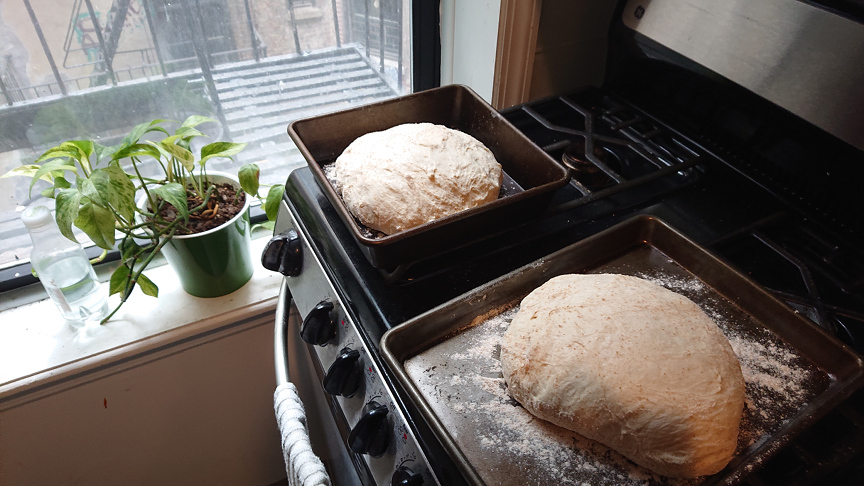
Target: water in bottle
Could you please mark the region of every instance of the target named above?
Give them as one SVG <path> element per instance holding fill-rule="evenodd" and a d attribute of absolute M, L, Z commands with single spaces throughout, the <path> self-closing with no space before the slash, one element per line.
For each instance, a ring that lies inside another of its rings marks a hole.
<path fill-rule="evenodd" d="M 80 245 L 64 237 L 60 232 L 49 210 L 42 205 L 23 211 L 22 220 L 29 231 L 33 245 L 31 253 L 31 263 L 48 294 L 65 318 L 76 327 L 97 323 L 107 314 L 107 290 L 101 288 L 91 264 Z"/>

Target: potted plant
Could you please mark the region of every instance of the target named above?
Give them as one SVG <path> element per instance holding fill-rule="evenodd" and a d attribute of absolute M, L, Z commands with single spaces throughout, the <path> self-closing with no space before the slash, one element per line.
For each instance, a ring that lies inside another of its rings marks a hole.
<path fill-rule="evenodd" d="M 119 251 L 121 264 L 110 277 L 110 295 L 120 293 L 120 303 L 101 323 L 113 317 L 137 285 L 147 295 L 158 296 L 158 287 L 142 273 L 161 249 L 178 276 L 185 291 L 195 296 L 214 297 L 232 292 L 250 280 L 253 270 L 249 248 L 250 232 L 248 195 L 259 198 L 272 226 L 284 186 L 272 185 L 264 198 L 260 197 L 259 168 L 254 163 L 241 166 L 236 177 L 223 173 L 207 173 L 207 160 L 221 157 L 233 159 L 247 144 L 214 141 L 201 147 L 198 158 L 192 151 L 192 140 L 207 136 L 196 127 L 213 119 L 201 116 L 190 116 L 171 133 L 165 128 L 171 121 L 158 119 L 138 125 L 116 146 L 108 147 L 91 140 L 71 140 L 49 149 L 33 163 L 16 168 L 3 176 L 26 176 L 31 178 L 30 191 L 41 179 L 51 185 L 40 193 L 56 200 L 56 219 L 62 235 L 77 242 L 71 226 L 79 227 L 100 249 Z"/>

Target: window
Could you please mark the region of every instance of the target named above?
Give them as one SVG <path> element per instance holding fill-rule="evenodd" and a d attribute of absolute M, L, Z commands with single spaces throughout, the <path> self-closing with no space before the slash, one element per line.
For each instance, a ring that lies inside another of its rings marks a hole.
<path fill-rule="evenodd" d="M 421 6 L 412 13 L 409 0 L 76 0 L 58 3 L 52 0 L 12 0 L 0 3 L 0 137 L 0 174 L 34 160 L 48 148 L 65 140 L 92 137 L 104 145 L 116 144 L 133 125 L 158 118 L 181 120 L 191 114 L 205 114 L 219 122 L 199 127 L 213 138 L 249 143 L 235 163 L 219 161 L 208 168 L 232 171 L 244 163 L 255 162 L 262 168 L 263 184 L 283 183 L 290 171 L 306 163 L 286 134 L 287 125 L 293 120 L 401 95 L 412 91 L 412 51 L 412 25 L 418 31 L 419 8 L 436 14 L 427 19 L 437 31 L 437 2 L 415 2 Z M 19 276 L 29 274 L 28 259 L 31 241 L 18 216 L 25 207 L 42 204 L 53 208 L 53 200 L 39 196 L 38 185 L 29 196 L 26 178 L 0 178 L 0 286 Z"/>

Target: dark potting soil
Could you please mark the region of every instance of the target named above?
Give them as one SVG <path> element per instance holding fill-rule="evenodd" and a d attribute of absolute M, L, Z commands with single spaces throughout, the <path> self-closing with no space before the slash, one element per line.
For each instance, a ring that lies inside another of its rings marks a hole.
<path fill-rule="evenodd" d="M 235 217 L 244 207 L 246 194 L 241 190 L 237 191 L 234 186 L 228 183 L 214 184 L 215 190 L 209 199 L 207 207 L 201 211 L 190 214 L 188 223 L 179 225 L 176 235 L 184 235 L 200 233 L 217 227 Z M 169 204 L 165 204 L 159 214 L 168 222 L 174 221 L 178 216 L 176 208 Z M 189 194 L 187 198 L 187 205 L 190 210 L 202 204 L 202 199 L 197 196 Z"/>

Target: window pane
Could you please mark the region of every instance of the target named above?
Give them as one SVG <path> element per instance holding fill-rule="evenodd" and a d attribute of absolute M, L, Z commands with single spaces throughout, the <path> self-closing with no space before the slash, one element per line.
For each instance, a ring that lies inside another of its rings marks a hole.
<path fill-rule="evenodd" d="M 249 143 L 233 162 L 222 159 L 208 163 L 208 169 L 234 172 L 244 163 L 255 162 L 261 167 L 263 184 L 283 183 L 291 169 L 306 164 L 286 133 L 287 125 L 293 120 L 394 97 L 411 91 L 410 4 L 409 0 L 75 0 L 69 3 L 52 0 L 20 0 L 0 3 L 0 89 L 0 173 L 34 161 L 43 151 L 69 139 L 93 139 L 104 145 L 115 145 L 135 125 L 158 118 L 180 120 L 192 114 L 206 115 L 218 121 L 199 127 L 213 139 Z M 29 194 L 29 179 L 16 177 L 0 179 L 0 269 L 28 259 L 30 240 L 18 216 L 27 205 L 44 204 L 53 208 L 53 201 L 40 196 L 41 182 Z"/>

